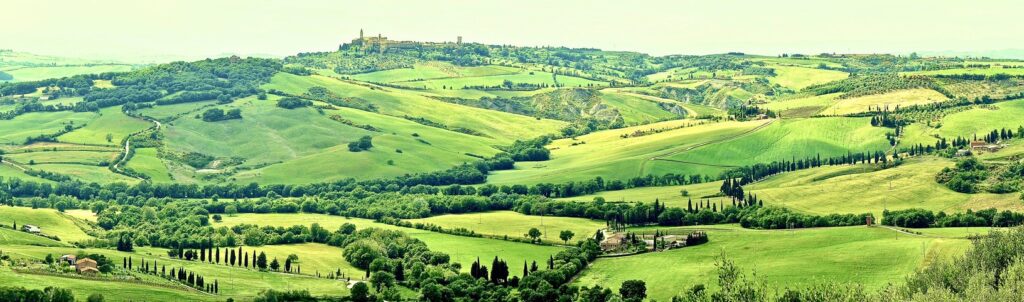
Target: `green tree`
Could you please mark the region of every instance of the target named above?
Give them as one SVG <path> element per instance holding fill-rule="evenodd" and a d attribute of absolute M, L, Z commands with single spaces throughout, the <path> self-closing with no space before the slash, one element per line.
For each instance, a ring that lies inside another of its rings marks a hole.
<path fill-rule="evenodd" d="M 280 268 L 280 264 L 277 259 L 278 258 L 274 258 L 270 263 L 270 265 L 269 266 L 272 271 L 278 271 Z"/>
<path fill-rule="evenodd" d="M 564 230 L 560 232 L 559 237 L 562 240 L 567 244 L 568 244 L 568 241 L 572 239 L 574 237 L 574 233 L 572 231 L 568 230 Z"/>
<path fill-rule="evenodd" d="M 527 237 L 531 238 L 532 242 L 537 242 L 542 234 L 540 230 L 536 228 L 531 228 L 526 235 Z"/>
<path fill-rule="evenodd" d="M 264 252 L 260 252 L 256 260 L 256 265 L 259 269 L 264 270 L 268 268 L 267 258 Z"/>
<path fill-rule="evenodd" d="M 354 284 L 350 292 L 350 299 L 354 302 L 366 302 L 370 301 L 369 290 L 369 286 L 364 282 L 358 282 Z"/>
<path fill-rule="evenodd" d="M 384 271 L 378 271 L 372 275 L 370 281 L 375 287 L 378 292 L 382 291 L 382 289 L 387 288 L 391 286 L 395 283 L 395 277 L 392 273 Z"/>
<path fill-rule="evenodd" d="M 104 301 L 104 297 L 102 294 L 96 293 L 92 293 L 94 294 L 89 295 L 87 299 L 88 302 L 102 302 Z"/>
<path fill-rule="evenodd" d="M 624 301 L 634 301 L 639 302 L 646 298 L 646 286 L 644 281 L 640 280 L 628 280 L 623 282 L 619 290 L 619 292 L 622 297 Z"/>

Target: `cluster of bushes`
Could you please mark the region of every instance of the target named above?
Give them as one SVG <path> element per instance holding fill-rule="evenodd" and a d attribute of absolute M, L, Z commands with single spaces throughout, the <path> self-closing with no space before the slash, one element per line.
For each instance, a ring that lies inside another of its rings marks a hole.
<path fill-rule="evenodd" d="M 962 213 L 947 214 L 941 211 L 937 213 L 922 209 L 912 209 L 888 211 L 883 212 L 884 218 L 882 222 L 883 225 L 913 228 L 944 227 L 1009 227 L 1024 224 L 1024 214 L 1012 212 L 1007 210 L 1001 211 L 992 208 L 984 210 L 976 211 L 968 210 Z"/>
<path fill-rule="evenodd" d="M 202 112 L 201 119 L 206 122 L 213 122 L 234 119 L 242 119 L 241 110 L 236 108 L 225 111 L 219 108 L 212 108 Z"/>
<path fill-rule="evenodd" d="M 285 97 L 278 100 L 276 104 L 279 108 L 291 109 L 300 108 L 310 106 L 312 105 L 312 101 L 307 100 L 294 97 Z"/>
<path fill-rule="evenodd" d="M 947 167 L 942 170 L 936 177 L 937 182 L 944 184 L 952 190 L 963 193 L 973 193 L 977 191 L 977 187 L 979 183 L 987 179 L 989 175 L 985 165 L 973 157 L 968 157 L 957 162 L 955 167 L 951 169 Z"/>
<path fill-rule="evenodd" d="M 349 151 L 354 152 L 368 151 L 369 149 L 373 147 L 372 142 L 372 136 L 362 136 L 358 141 L 350 142 L 348 146 Z"/>
<path fill-rule="evenodd" d="M 54 287 L 47 287 L 43 290 L 35 289 L 29 289 L 22 287 L 4 286 L 0 286 L 0 301 L 23 302 L 74 302 L 75 298 L 71 290 Z M 104 301 L 101 294 L 88 297 L 90 302 L 96 301 L 100 302 Z"/>

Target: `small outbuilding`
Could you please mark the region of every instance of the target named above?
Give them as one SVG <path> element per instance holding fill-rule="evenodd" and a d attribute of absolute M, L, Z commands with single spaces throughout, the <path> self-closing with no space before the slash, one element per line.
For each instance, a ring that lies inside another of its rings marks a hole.
<path fill-rule="evenodd" d="M 37 234 L 41 233 L 41 230 L 38 226 L 26 224 L 22 226 L 22 230 L 29 233 Z"/>

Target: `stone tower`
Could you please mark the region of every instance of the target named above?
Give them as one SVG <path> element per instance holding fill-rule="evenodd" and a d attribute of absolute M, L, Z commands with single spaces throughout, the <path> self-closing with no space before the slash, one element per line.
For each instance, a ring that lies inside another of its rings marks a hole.
<path fill-rule="evenodd" d="M 360 29 L 359 36 L 360 41 L 363 41 L 364 39 L 364 34 L 363 29 Z"/>
<path fill-rule="evenodd" d="M 457 44 L 462 44 L 462 36 L 457 36 Z"/>

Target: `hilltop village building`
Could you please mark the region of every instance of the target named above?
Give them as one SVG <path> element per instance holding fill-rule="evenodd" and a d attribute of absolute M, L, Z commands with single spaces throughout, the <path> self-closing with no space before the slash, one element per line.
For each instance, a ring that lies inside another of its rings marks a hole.
<path fill-rule="evenodd" d="M 375 53 L 382 54 L 389 49 L 414 49 L 420 47 L 437 47 L 455 45 L 462 45 L 462 37 L 458 36 L 455 42 L 430 42 L 402 41 L 390 40 L 381 34 L 375 36 L 365 36 L 364 31 L 360 28 L 359 37 L 350 41 L 351 42 L 339 45 L 339 50 L 355 50 L 367 53 Z"/>

